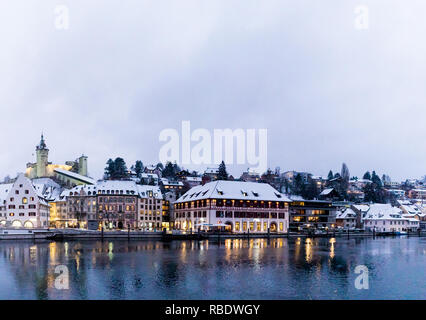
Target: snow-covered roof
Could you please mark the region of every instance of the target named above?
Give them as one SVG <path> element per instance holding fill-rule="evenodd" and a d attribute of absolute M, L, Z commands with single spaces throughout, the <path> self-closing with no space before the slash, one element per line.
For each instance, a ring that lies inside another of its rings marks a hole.
<path fill-rule="evenodd" d="M 420 208 L 419 208 L 415 205 L 401 205 L 400 208 L 405 212 L 408 214 L 420 214 L 421 212 Z"/>
<path fill-rule="evenodd" d="M 63 189 L 60 185 L 50 178 L 39 178 L 37 179 L 33 179 L 32 182 L 34 188 L 38 196 L 44 198 L 48 201 L 54 201 L 58 199 L 63 191 Z"/>
<path fill-rule="evenodd" d="M 397 200 L 397 203 L 400 205 L 410 205 L 412 204 L 410 200 Z"/>
<path fill-rule="evenodd" d="M 320 194 L 320 196 L 325 196 L 330 194 L 334 189 L 332 188 L 326 188 L 328 189 L 324 189 Z"/>
<path fill-rule="evenodd" d="M 93 179 L 79 174 L 73 172 L 57 168 L 54 169 L 55 172 L 69 177 L 83 182 L 89 184 L 94 184 L 97 182 Z"/>
<path fill-rule="evenodd" d="M 187 178 L 186 176 L 186 180 L 192 182 L 202 182 L 202 178 L 200 177 L 192 177 L 188 176 Z"/>
<path fill-rule="evenodd" d="M 390 220 L 394 219 L 399 220 L 403 218 L 401 209 L 400 209 L 389 204 L 370 204 L 369 209 L 365 215 L 364 219 L 383 220 Z"/>
<path fill-rule="evenodd" d="M 178 203 L 181 202 L 212 198 L 219 199 L 253 200 L 274 201 L 292 201 L 268 184 L 264 183 L 260 183 L 239 181 L 226 181 L 220 180 L 207 183 L 204 185 L 196 186 L 192 188 L 177 200 Z"/>
<path fill-rule="evenodd" d="M 337 212 L 336 217 L 336 219 L 341 219 L 354 218 L 356 217 L 356 213 L 350 208 L 347 208 L 343 210 Z"/>
<path fill-rule="evenodd" d="M 163 196 L 159 187 L 158 186 L 142 185 L 137 185 L 138 194 L 141 198 L 145 198 L 150 196 L 150 193 L 153 195 L 151 196 L 159 200 L 163 199 Z"/>
<path fill-rule="evenodd" d="M 290 200 L 295 201 L 305 201 L 305 200 L 302 196 L 298 195 L 286 195 Z"/>
<path fill-rule="evenodd" d="M 96 195 L 97 193 L 97 185 L 78 185 L 80 186 L 76 186 L 71 189 L 67 190 L 65 190 L 61 193 L 60 198 L 62 199 L 65 197 L 77 195 L 80 195 L 83 191 L 83 194 L 88 195 Z"/>
<path fill-rule="evenodd" d="M 11 184 L 0 184 L 0 205 L 3 205 L 3 201 L 6 200 L 7 197 L 10 191 L 13 186 L 13 183 L 9 183 Z"/>
<path fill-rule="evenodd" d="M 166 186 L 183 186 L 183 182 L 179 181 L 170 181 L 166 178 L 161 178 L 161 183 Z"/>
<path fill-rule="evenodd" d="M 147 178 L 158 179 L 158 175 L 154 173 L 142 173 L 141 176 L 141 178 Z"/>
<path fill-rule="evenodd" d="M 369 209 L 370 208 L 369 205 L 353 205 L 354 208 L 361 212 L 367 212 Z"/>
<path fill-rule="evenodd" d="M 217 168 L 208 168 L 203 172 L 206 174 L 217 174 L 219 171 L 219 169 Z"/>
<path fill-rule="evenodd" d="M 96 185 L 98 193 L 115 194 L 120 194 L 137 195 L 138 191 L 136 183 L 133 181 L 110 180 L 101 180 L 103 181 L 98 181 Z"/>

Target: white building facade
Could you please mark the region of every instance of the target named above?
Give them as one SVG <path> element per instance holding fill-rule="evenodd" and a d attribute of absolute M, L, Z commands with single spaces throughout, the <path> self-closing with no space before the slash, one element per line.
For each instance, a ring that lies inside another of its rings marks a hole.
<path fill-rule="evenodd" d="M 13 184 L 5 185 L 3 187 L 3 194 L 0 222 L 1 225 L 6 226 L 30 228 L 47 228 L 49 225 L 49 219 L 50 207 L 47 201 L 39 194 L 31 181 L 22 174 L 21 173 Z"/>
<path fill-rule="evenodd" d="M 158 186 L 144 185 L 138 185 L 137 190 L 139 198 L 138 199 L 138 225 L 140 229 L 148 231 L 161 230 L 162 226 L 163 218 L 163 196 L 159 187 Z"/>
<path fill-rule="evenodd" d="M 389 204 L 372 204 L 366 214 L 363 220 L 364 227 L 366 231 L 374 232 L 414 232 L 418 230 L 420 226 L 419 220 L 412 218 L 408 217 L 404 217 L 400 208 L 393 207 Z"/>
<path fill-rule="evenodd" d="M 174 206 L 175 214 L 175 228 L 186 231 L 205 230 L 215 226 L 224 226 L 225 229 L 236 233 L 265 233 L 269 232 L 276 233 L 287 233 L 289 224 L 289 204 L 291 201 L 268 184 L 261 183 L 234 181 L 214 181 L 201 186 L 194 187 L 187 192 L 175 202 Z"/>

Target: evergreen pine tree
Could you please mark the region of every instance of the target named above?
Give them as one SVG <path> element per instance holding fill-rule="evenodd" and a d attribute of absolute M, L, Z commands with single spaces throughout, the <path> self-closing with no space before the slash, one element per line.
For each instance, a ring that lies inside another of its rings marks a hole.
<path fill-rule="evenodd" d="M 162 176 L 168 178 L 172 178 L 174 176 L 173 165 L 171 162 L 167 162 L 165 167 L 162 172 Z"/>
<path fill-rule="evenodd" d="M 125 179 L 129 177 L 128 172 L 126 164 L 123 158 L 117 157 L 114 161 L 114 174 L 112 175 L 112 179 L 116 180 Z"/>
<path fill-rule="evenodd" d="M 371 180 L 371 175 L 369 171 L 368 171 L 364 174 L 363 179 L 367 180 Z"/>
<path fill-rule="evenodd" d="M 137 160 L 135 164 L 134 168 L 137 178 L 141 178 L 142 173 L 144 168 L 143 165 L 142 161 L 138 160 Z"/>
<path fill-rule="evenodd" d="M 220 180 L 227 180 L 228 178 L 228 174 L 226 170 L 226 166 L 224 162 L 223 160 L 219 166 L 218 174 L 217 179 Z"/>
<path fill-rule="evenodd" d="M 371 181 L 375 184 L 380 187 L 382 186 L 382 182 L 380 178 L 376 173 L 374 170 L 372 173 Z"/>
<path fill-rule="evenodd" d="M 110 158 L 106 163 L 107 165 L 104 172 L 105 173 L 105 177 L 106 179 L 110 179 L 114 176 L 115 172 L 115 168 L 114 161 Z"/>
<path fill-rule="evenodd" d="M 295 178 L 294 181 L 294 191 L 296 195 L 301 195 L 303 190 L 303 185 L 304 185 L 302 177 L 300 173 L 298 173 Z"/>

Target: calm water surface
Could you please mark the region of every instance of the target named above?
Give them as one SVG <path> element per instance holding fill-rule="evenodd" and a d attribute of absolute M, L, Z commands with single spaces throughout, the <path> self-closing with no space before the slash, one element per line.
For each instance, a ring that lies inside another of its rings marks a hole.
<path fill-rule="evenodd" d="M 121 241 L 18 242 L 0 241 L 0 299 L 426 299 L 426 238 L 411 237 L 406 238 L 348 239 L 277 239 L 225 240 L 220 243 L 209 241 L 179 241 L 167 243 L 148 241 Z M 68 291 L 55 289 L 55 268 L 58 264 L 68 267 L 70 283 Z M 366 265 L 369 270 L 369 290 L 357 290 L 354 285 L 357 275 L 354 271 L 357 265 Z"/>

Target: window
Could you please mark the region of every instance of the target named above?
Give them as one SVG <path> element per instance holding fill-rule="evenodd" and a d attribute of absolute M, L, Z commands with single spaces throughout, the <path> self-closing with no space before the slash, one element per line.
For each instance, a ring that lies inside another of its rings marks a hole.
<path fill-rule="evenodd" d="M 236 222 L 235 223 L 235 231 L 240 231 L 240 222 L 238 221 Z"/>
<path fill-rule="evenodd" d="M 257 231 L 261 231 L 261 223 L 259 222 L 257 222 Z"/>
<path fill-rule="evenodd" d="M 243 230 L 244 232 L 247 231 L 247 222 L 243 222 Z"/>
<path fill-rule="evenodd" d="M 282 232 L 284 230 L 283 227 L 283 222 L 280 222 L 279 226 L 279 230 Z"/>
<path fill-rule="evenodd" d="M 14 215 L 14 213 L 9 213 L 9 216 L 13 217 Z"/>
<path fill-rule="evenodd" d="M 22 203 L 25 204 L 29 203 L 28 202 L 28 199 L 25 197 L 22 198 Z"/>

